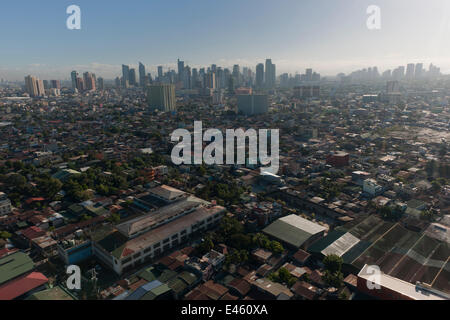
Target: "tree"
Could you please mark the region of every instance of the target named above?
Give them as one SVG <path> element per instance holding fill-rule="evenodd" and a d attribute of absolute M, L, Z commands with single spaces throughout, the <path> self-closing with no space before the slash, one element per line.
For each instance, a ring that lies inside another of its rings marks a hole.
<path fill-rule="evenodd" d="M 270 245 L 270 248 L 273 253 L 277 254 L 281 254 L 284 250 L 284 249 L 281 243 L 277 241 L 272 241 Z"/>
<path fill-rule="evenodd" d="M 336 255 L 332 254 L 325 257 L 323 261 L 325 268 L 323 279 L 327 285 L 337 288 L 341 287 L 343 283 L 343 273 L 341 272 L 343 261 L 343 259 Z"/>
<path fill-rule="evenodd" d="M 5 239 L 5 240 L 9 238 L 11 238 L 12 234 L 6 231 L 0 231 L 0 239 Z"/>
<path fill-rule="evenodd" d="M 343 259 L 340 257 L 334 254 L 332 254 L 327 256 L 323 259 L 323 263 L 325 267 L 325 269 L 333 273 L 338 272 L 336 271 L 341 271 L 343 262 Z"/>

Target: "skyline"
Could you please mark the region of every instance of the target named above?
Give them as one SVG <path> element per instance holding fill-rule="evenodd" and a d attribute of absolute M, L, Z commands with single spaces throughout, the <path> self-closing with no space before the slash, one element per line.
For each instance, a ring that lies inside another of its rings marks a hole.
<path fill-rule="evenodd" d="M 443 73 L 450 72 L 450 63 L 445 57 L 450 54 L 450 44 L 444 40 L 450 35 L 450 2 L 443 0 L 435 0 L 425 3 L 419 0 L 377 1 L 365 1 L 344 0 L 337 3 L 316 3 L 310 0 L 301 1 L 285 0 L 275 6 L 268 0 L 238 2 L 233 0 L 222 3 L 200 0 L 193 2 L 175 1 L 168 3 L 153 1 L 135 1 L 125 4 L 116 3 L 77 1 L 57 1 L 51 0 L 44 3 L 25 1 L 2 4 L 0 19 L 2 25 L 4 48 L 0 53 L 0 77 L 13 81 L 20 80 L 27 74 L 34 74 L 42 78 L 67 79 L 71 70 L 91 71 L 109 80 L 120 74 L 121 63 L 136 67 L 140 60 L 152 74 L 158 65 L 175 69 L 177 57 L 193 67 L 215 64 L 230 67 L 235 64 L 255 68 L 257 63 L 263 63 L 266 58 L 271 58 L 277 66 L 277 74 L 303 72 L 305 68 L 313 68 L 325 76 L 333 76 L 340 72 L 346 73 L 370 66 L 377 66 L 381 71 L 410 63 L 424 62 L 425 67 L 432 63 L 441 67 Z M 82 30 L 68 30 L 65 25 L 67 17 L 66 8 L 73 3 L 79 5 L 82 13 Z M 368 16 L 365 9 L 373 4 L 381 8 L 381 30 L 367 30 L 366 23 Z M 8 12 L 21 12 L 13 16 Z M 23 12 L 24 4 L 28 10 Z"/>

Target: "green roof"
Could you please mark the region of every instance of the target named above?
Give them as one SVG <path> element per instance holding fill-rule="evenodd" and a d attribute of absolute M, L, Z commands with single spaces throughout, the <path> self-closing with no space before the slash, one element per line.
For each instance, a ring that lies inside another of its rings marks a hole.
<path fill-rule="evenodd" d="M 293 246 L 298 248 L 312 236 L 311 234 L 307 232 L 280 220 L 278 220 L 273 223 L 264 229 L 263 232 L 273 237 Z"/>
<path fill-rule="evenodd" d="M 138 274 L 139 277 L 149 282 L 151 282 L 157 279 L 157 277 L 154 272 L 156 272 L 155 271 L 154 267 L 151 267 L 144 270 Z"/>
<path fill-rule="evenodd" d="M 158 280 L 163 283 L 167 282 L 174 278 L 178 275 L 177 272 L 176 272 L 168 269 L 164 270 L 158 278 L 157 280 Z"/>
<path fill-rule="evenodd" d="M 172 290 L 167 284 L 163 284 L 163 285 L 157 287 L 151 290 L 143 296 L 140 300 L 154 300 L 163 295 L 171 291 Z"/>
<path fill-rule="evenodd" d="M 7 282 L 33 270 L 34 268 L 34 263 L 30 257 L 26 254 L 21 252 L 17 252 L 0 259 L 0 284 Z"/>
<path fill-rule="evenodd" d="M 168 286 L 176 293 L 178 294 L 181 293 L 188 288 L 188 286 L 183 280 L 179 278 L 174 278 L 176 279 L 173 279 L 168 282 Z"/>
<path fill-rule="evenodd" d="M 191 285 L 197 281 L 197 277 L 193 273 L 185 271 L 184 271 L 177 277 L 181 279 L 189 285 Z"/>
<path fill-rule="evenodd" d="M 27 300 L 54 300 L 58 301 L 67 300 L 75 300 L 74 297 L 62 288 L 58 286 L 54 287 L 43 291 L 37 292 L 28 297 Z"/>

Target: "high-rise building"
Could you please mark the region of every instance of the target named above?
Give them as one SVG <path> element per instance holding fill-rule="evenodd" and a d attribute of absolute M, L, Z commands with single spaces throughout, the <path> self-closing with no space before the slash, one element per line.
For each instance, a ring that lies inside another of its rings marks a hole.
<path fill-rule="evenodd" d="M 158 66 L 157 71 L 158 75 L 158 79 L 160 82 L 163 77 L 163 66 Z"/>
<path fill-rule="evenodd" d="M 71 74 L 72 85 L 72 89 L 76 89 L 77 87 L 77 83 L 78 73 L 76 71 L 72 71 Z"/>
<path fill-rule="evenodd" d="M 96 89 L 96 83 L 95 78 L 93 74 L 89 72 L 85 72 L 83 75 L 84 90 L 91 91 L 95 91 Z M 81 89 L 80 91 L 82 91 Z"/>
<path fill-rule="evenodd" d="M 148 104 L 151 109 L 156 109 L 167 112 L 176 110 L 176 104 L 175 85 L 171 84 L 159 84 L 155 85 L 152 85 L 147 88 L 147 98 Z"/>
<path fill-rule="evenodd" d="M 206 80 L 205 87 L 211 89 L 216 89 L 216 74 L 213 72 L 209 71 L 206 75 Z"/>
<path fill-rule="evenodd" d="M 43 80 L 37 79 L 37 84 L 38 96 L 45 96 L 45 89 L 44 85 Z"/>
<path fill-rule="evenodd" d="M 137 85 L 136 70 L 133 68 L 132 67 L 129 71 L 129 85 L 131 86 L 135 86 Z"/>
<path fill-rule="evenodd" d="M 61 89 L 61 82 L 58 80 L 52 80 L 50 81 L 51 85 L 51 88 L 57 89 Z"/>
<path fill-rule="evenodd" d="M 265 72 L 265 84 L 268 89 L 271 89 L 275 87 L 276 81 L 276 68 L 275 64 L 272 63 L 271 59 L 266 59 Z"/>
<path fill-rule="evenodd" d="M 256 80 L 255 78 L 256 83 L 255 83 L 257 88 L 263 88 L 264 84 L 264 64 L 261 63 L 256 66 Z"/>
<path fill-rule="evenodd" d="M 178 72 L 178 81 L 183 81 L 184 75 L 183 77 L 185 67 L 184 66 L 184 61 L 180 61 L 178 58 L 177 62 Z"/>
<path fill-rule="evenodd" d="M 32 97 L 34 97 L 38 96 L 38 89 L 37 78 L 33 76 L 29 75 L 30 76 L 25 77 L 25 89 L 28 94 Z"/>
<path fill-rule="evenodd" d="M 236 65 L 233 66 L 233 70 L 232 74 L 234 87 L 239 87 L 241 83 L 241 77 L 240 70 L 240 66 L 236 64 Z"/>
<path fill-rule="evenodd" d="M 268 110 L 268 96 L 264 94 L 252 94 L 248 95 L 237 95 L 238 112 L 242 113 L 245 115 L 254 115 L 266 113 Z"/>
<path fill-rule="evenodd" d="M 424 71 L 423 67 L 423 63 L 417 63 L 415 66 L 415 77 L 416 79 L 420 79 L 423 75 Z"/>
<path fill-rule="evenodd" d="M 129 87 L 130 83 L 130 70 L 129 66 L 125 65 L 122 65 L 122 87 L 127 88 Z"/>
<path fill-rule="evenodd" d="M 406 78 L 409 80 L 413 79 L 415 75 L 415 65 L 412 63 L 407 65 L 406 74 Z"/>
<path fill-rule="evenodd" d="M 100 76 L 97 80 L 97 86 L 99 90 L 104 90 L 104 79 L 101 77 Z"/>
<path fill-rule="evenodd" d="M 139 81 L 140 87 L 144 87 L 146 84 L 146 72 L 145 67 L 140 61 L 139 63 Z"/>

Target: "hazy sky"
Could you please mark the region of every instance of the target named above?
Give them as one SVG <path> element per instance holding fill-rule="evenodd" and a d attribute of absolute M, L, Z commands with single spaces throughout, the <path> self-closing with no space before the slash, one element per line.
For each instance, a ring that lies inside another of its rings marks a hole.
<path fill-rule="evenodd" d="M 229 67 L 236 63 L 252 67 L 270 57 L 277 66 L 277 72 L 303 72 L 308 66 L 327 76 L 375 65 L 382 70 L 411 62 L 423 62 L 427 68 L 431 61 L 450 74 L 450 0 L 222 0 L 129 0 L 125 1 L 97 0 L 20 0 L 0 1 L 0 78 L 21 79 L 27 74 L 33 74 L 44 79 L 54 78 L 67 79 L 72 68 L 82 72 L 89 70 L 100 76 L 111 78 L 121 74 L 121 63 L 134 66 L 141 60 L 153 74 L 156 65 L 175 67 L 176 58 L 184 59 L 191 67 L 215 64 Z M 67 30 L 66 25 L 66 9 L 71 3 L 81 7 L 82 17 L 81 30 Z M 367 30 L 366 23 L 368 16 L 366 10 L 369 5 L 378 5 L 381 9 L 381 30 Z"/>

